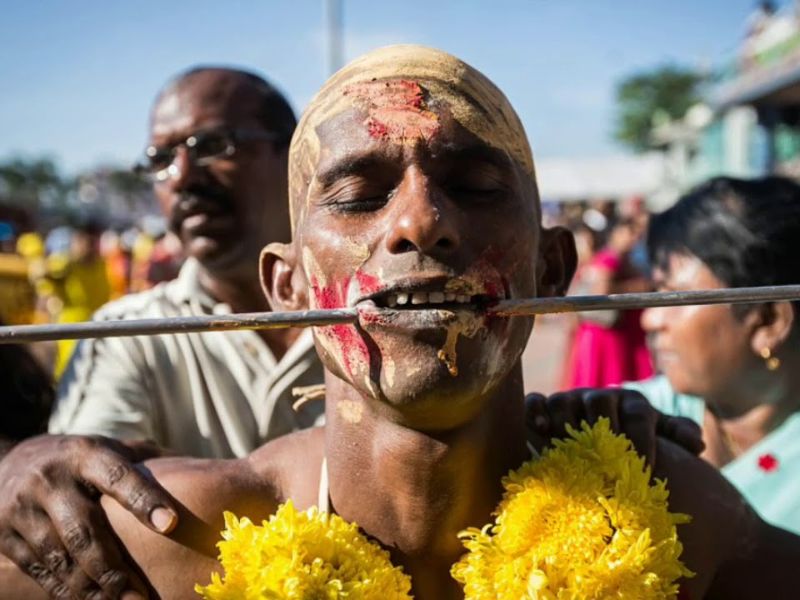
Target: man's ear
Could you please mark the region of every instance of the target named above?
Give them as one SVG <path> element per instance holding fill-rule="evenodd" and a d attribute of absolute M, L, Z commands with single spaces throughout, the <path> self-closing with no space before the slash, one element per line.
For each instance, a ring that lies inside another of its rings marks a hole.
<path fill-rule="evenodd" d="M 537 268 L 538 284 L 538 297 L 545 297 L 564 296 L 568 288 L 577 267 L 577 253 L 573 235 L 570 231 L 563 227 L 542 228 Z"/>
<path fill-rule="evenodd" d="M 754 331 L 751 340 L 751 349 L 759 356 L 763 350 L 767 349 L 773 354 L 777 352 L 790 336 L 794 325 L 795 314 L 791 302 L 775 302 L 765 304 L 758 310 L 757 315 L 759 322 Z"/>
<path fill-rule="evenodd" d="M 295 248 L 294 244 L 273 242 L 262 249 L 260 257 L 260 277 L 262 288 L 273 311 L 283 311 L 306 310 L 308 306 L 307 286 L 299 265 L 297 264 Z"/>

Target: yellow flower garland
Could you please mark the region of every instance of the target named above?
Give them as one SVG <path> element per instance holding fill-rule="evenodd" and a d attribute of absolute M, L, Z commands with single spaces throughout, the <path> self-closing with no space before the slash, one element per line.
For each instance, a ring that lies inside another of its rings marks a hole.
<path fill-rule="evenodd" d="M 677 579 L 693 575 L 679 560 L 682 549 L 676 530 L 676 524 L 688 522 L 689 516 L 669 512 L 667 503 L 668 493 L 664 480 L 650 485 L 650 472 L 627 438 L 612 433 L 607 419 L 601 419 L 592 427 L 583 422 L 580 432 L 568 427 L 570 439 L 554 442 L 554 448 L 545 451 L 541 459 L 528 462 L 504 478 L 505 495 L 498 509 L 496 521 L 480 530 L 472 528 L 460 534 L 468 552 L 452 569 L 453 577 L 464 585 L 466 600 L 526 598 L 533 600 L 586 600 L 608 598 L 641 599 L 665 599 L 677 597 Z"/>
<path fill-rule="evenodd" d="M 559 441 L 539 459 L 528 462 L 502 480 L 506 490 L 494 523 L 459 534 L 469 552 L 452 568 L 452 576 L 464 586 L 466 600 L 527 599 L 533 600 L 668 599 L 677 596 L 677 579 L 693 575 L 679 560 L 682 549 L 675 525 L 689 521 L 688 516 L 668 512 L 666 482 L 650 483 L 650 471 L 625 437 L 613 434 L 605 418 L 592 427 L 584 423 L 580 431 L 569 429 L 570 439 Z M 289 501 L 260 526 L 226 512 L 219 559 L 225 570 L 224 580 L 214 573 L 210 585 L 194 587 L 207 600 L 236 600 L 254 598 L 380 600 L 404 600 L 410 598 L 410 578 L 390 562 L 388 553 L 359 533 L 356 525 L 313 508 L 300 512 Z"/>
<path fill-rule="evenodd" d="M 216 572 L 208 586 L 195 585 L 195 590 L 206 600 L 242 600 L 271 598 L 285 600 L 333 600 L 341 598 L 351 600 L 405 600 L 410 598 L 411 579 L 391 563 L 388 553 L 360 533 L 356 525 L 345 521 L 336 515 L 321 513 L 315 508 L 298 512 L 289 500 L 270 519 L 257 526 L 246 518 L 239 520 L 231 513 L 225 512 L 226 530 L 218 547 L 220 551 L 219 559 L 225 570 L 224 582 Z"/>

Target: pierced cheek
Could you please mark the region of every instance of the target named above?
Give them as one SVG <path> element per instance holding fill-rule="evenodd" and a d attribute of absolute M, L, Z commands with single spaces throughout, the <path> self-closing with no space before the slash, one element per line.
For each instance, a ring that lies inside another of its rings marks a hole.
<path fill-rule="evenodd" d="M 505 262 L 506 256 L 503 251 L 489 248 L 485 251 L 466 271 L 460 279 L 467 282 L 476 290 L 492 298 L 509 298 L 518 296 L 519 292 L 513 284 L 513 274 L 518 268 Z M 487 325 L 495 317 L 487 316 Z"/>
<path fill-rule="evenodd" d="M 330 343 L 324 345 L 342 369 L 352 379 L 359 365 L 369 368 L 369 351 L 365 342 L 354 325 L 341 324 L 317 328 L 319 333 Z M 312 297 L 316 308 L 329 309 L 340 308 L 344 306 L 348 292 L 350 280 L 323 286 L 316 277 L 312 277 L 311 281 Z"/>

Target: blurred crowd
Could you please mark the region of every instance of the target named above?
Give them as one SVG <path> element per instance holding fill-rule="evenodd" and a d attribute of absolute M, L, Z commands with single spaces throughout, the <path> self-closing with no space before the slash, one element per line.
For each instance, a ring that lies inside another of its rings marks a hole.
<path fill-rule="evenodd" d="M 171 280 L 176 276 L 182 260 L 180 242 L 147 219 L 142 226 L 119 230 L 106 227 L 101 219 L 85 214 L 68 223 L 45 232 L 21 230 L 14 222 L 0 221 L 0 321 L 8 325 L 81 322 L 89 320 L 97 309 L 109 301 L 130 293 L 148 289 L 160 282 Z M 65 339 L 54 346 L 41 344 L 36 346 L 37 359 L 57 379 L 63 371 L 75 344 Z"/>
<path fill-rule="evenodd" d="M 601 295 L 653 291 L 645 240 L 650 214 L 642 197 L 631 197 L 615 201 L 605 200 L 545 205 L 543 221 L 546 226 L 563 226 L 571 231 L 576 243 L 578 266 L 569 291 L 570 295 Z M 620 311 L 606 310 L 578 312 L 562 323 L 568 328 L 568 347 L 563 363 L 560 387 L 565 389 L 580 387 L 604 387 L 647 378 L 654 372 L 643 329 L 640 324 L 641 310 Z"/>
<path fill-rule="evenodd" d="M 154 215 L 144 219 L 140 225 L 122 229 L 108 228 L 99 217 L 85 215 L 46 232 L 24 231 L 14 222 L 0 221 L 0 322 L 10 325 L 79 322 L 89 320 L 98 309 L 108 302 L 131 293 L 140 292 L 177 277 L 184 258 L 180 241 L 173 233 L 164 231 L 161 219 Z M 632 197 L 623 199 L 544 204 L 543 221 L 546 226 L 564 226 L 574 234 L 578 256 L 578 269 L 570 289 L 570 295 L 598 295 L 652 290 L 645 240 L 650 215 L 643 197 Z M 641 311 L 590 311 L 576 314 L 563 324 L 569 328 L 569 350 L 564 358 L 561 384 L 563 388 L 607 386 L 646 378 L 653 373 L 652 361 L 646 347 L 644 332 L 639 324 Z M 63 340 L 55 344 L 38 344 L 34 348 L 37 359 L 56 381 L 63 372 L 75 345 L 75 341 Z"/>
<path fill-rule="evenodd" d="M 261 281 L 284 306 L 303 308 L 307 292 L 294 289 L 288 192 L 289 142 L 297 122 L 286 100 L 267 81 L 249 72 L 205 66 L 188 70 L 166 84 L 154 100 L 145 167 L 171 233 L 145 225 L 118 232 L 87 214 L 51 231 L 22 230 L 12 222 L 0 222 L 0 319 L 7 324 L 50 323 L 271 311 Z M 0 437 L 14 447 L 4 458 L 0 448 L 0 485 L 13 484 L 5 500 L 0 497 L 0 534 L 13 527 L 22 543 L 0 547 L 16 564 L 29 564 L 56 520 L 97 521 L 98 486 L 112 473 L 131 473 L 141 441 L 156 442 L 160 451 L 207 458 L 245 457 L 271 439 L 320 423 L 323 371 L 309 330 L 276 329 L 100 339 L 31 348 L 0 346 L 0 367 L 6 371 L 6 419 Z M 570 318 L 568 350 L 563 360 L 562 389 L 622 386 L 637 391 L 662 413 L 691 419 L 702 429 L 707 451 L 701 457 L 720 470 L 767 521 L 800 533 L 800 382 L 797 303 L 773 302 L 736 308 L 726 305 L 577 313 Z M 590 295 L 791 284 L 800 282 L 795 244 L 800 237 L 800 185 L 778 176 L 749 180 L 717 177 L 691 190 L 666 211 L 651 216 L 643 197 L 543 205 L 543 226 L 567 228 L 574 235 L 577 266 L 569 294 Z M 97 536 L 86 541 L 103 560 L 110 539 Z M 14 521 L 22 505 L 29 514 L 48 516 L 20 525 Z M 60 476 L 37 495 L 29 491 L 54 472 Z M 565 280 L 573 269 L 568 255 L 561 266 Z M 52 435 L 16 443 L 47 428 Z M 456 200 L 448 210 L 467 210 Z M 29 457 L 35 457 L 39 471 L 30 469 Z M 405 238 L 405 247 L 425 253 Z"/>

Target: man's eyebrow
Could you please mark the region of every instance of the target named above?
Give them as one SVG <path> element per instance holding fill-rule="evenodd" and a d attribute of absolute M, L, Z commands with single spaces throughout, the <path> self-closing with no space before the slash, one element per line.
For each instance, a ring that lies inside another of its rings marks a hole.
<path fill-rule="evenodd" d="M 341 178 L 362 174 L 379 166 L 386 164 L 385 160 L 378 157 L 373 154 L 364 154 L 341 158 L 328 167 L 324 167 L 321 171 L 317 173 L 316 178 L 322 186 L 327 187 L 332 185 Z"/>
<path fill-rule="evenodd" d="M 512 163 L 507 153 L 499 149 L 483 144 L 478 144 L 465 146 L 460 144 L 446 143 L 441 145 L 436 149 L 435 154 L 436 158 L 454 162 L 469 162 L 471 163 L 482 162 L 488 163 L 500 169 L 509 170 L 512 168 Z"/>

